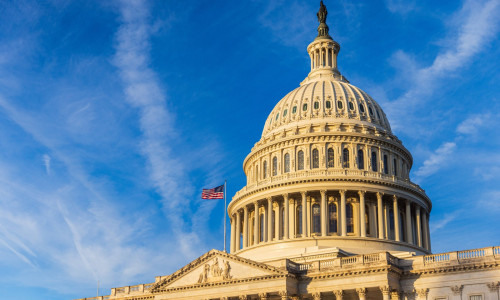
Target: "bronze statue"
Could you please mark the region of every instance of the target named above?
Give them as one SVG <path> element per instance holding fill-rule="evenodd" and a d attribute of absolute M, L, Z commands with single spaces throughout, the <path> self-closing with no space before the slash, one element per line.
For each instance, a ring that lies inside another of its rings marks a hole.
<path fill-rule="evenodd" d="M 326 20 L 328 12 L 325 5 L 324 5 L 322 0 L 321 0 L 320 4 L 320 8 L 317 14 L 318 19 L 319 23 L 326 23 Z"/>

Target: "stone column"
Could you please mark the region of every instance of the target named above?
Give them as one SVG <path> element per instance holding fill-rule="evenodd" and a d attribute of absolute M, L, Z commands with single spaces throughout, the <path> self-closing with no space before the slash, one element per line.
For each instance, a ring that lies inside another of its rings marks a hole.
<path fill-rule="evenodd" d="M 312 216 L 311 211 L 312 199 L 309 195 L 309 197 L 306 197 L 306 208 L 307 206 L 306 213 L 306 225 L 305 227 L 306 231 L 306 235 L 307 237 L 311 236 L 311 227 L 312 221 L 311 223 Z"/>
<path fill-rule="evenodd" d="M 230 244 L 230 253 L 234 253 L 235 249 L 236 239 L 236 224 L 235 216 L 234 216 L 230 218 L 231 232 L 231 236 L 230 234 L 231 239 Z"/>
<path fill-rule="evenodd" d="M 321 294 L 320 292 L 316 292 L 312 294 L 312 296 L 313 300 L 321 300 Z"/>
<path fill-rule="evenodd" d="M 416 208 L 415 212 L 416 230 L 417 238 L 416 236 L 417 241 L 416 244 L 420 247 L 422 247 L 422 240 L 421 227 L 420 210 L 420 206 L 417 205 Z"/>
<path fill-rule="evenodd" d="M 247 295 L 240 295 L 239 298 L 239 300 L 248 300 L 249 299 Z"/>
<path fill-rule="evenodd" d="M 380 289 L 382 293 L 383 296 L 383 300 L 389 300 L 390 291 L 390 287 L 388 286 L 381 286 Z"/>
<path fill-rule="evenodd" d="M 254 203 L 254 245 L 257 245 L 259 242 L 259 218 L 259 205 L 257 201 L 255 202 Z"/>
<path fill-rule="evenodd" d="M 380 193 L 378 193 L 376 194 L 377 198 L 377 202 L 378 220 L 378 228 L 377 230 L 379 239 L 384 239 L 384 233 L 383 214 L 383 209 L 382 204 L 383 206 L 382 198 L 382 194 Z"/>
<path fill-rule="evenodd" d="M 366 228 L 365 209 L 365 192 L 363 191 L 359 191 L 360 203 L 360 210 L 359 208 L 360 214 L 360 219 L 359 217 L 360 223 L 360 236 L 362 237 L 366 237 Z"/>
<path fill-rule="evenodd" d="M 428 242 L 428 232 L 427 223 L 428 223 L 425 210 L 424 210 L 422 214 L 423 232 L 423 247 L 428 250 L 430 250 L 430 248 Z"/>
<path fill-rule="evenodd" d="M 342 300 L 344 295 L 344 291 L 342 290 L 334 290 L 333 293 L 335 295 L 335 299 L 338 300 Z"/>
<path fill-rule="evenodd" d="M 398 199 L 396 195 L 393 195 L 393 213 L 394 223 L 395 237 L 395 241 L 400 241 L 400 231 L 399 216 Z"/>
<path fill-rule="evenodd" d="M 305 238 L 307 230 L 305 229 L 307 228 L 306 223 L 307 222 L 306 215 L 306 192 L 301 192 L 302 200 L 302 205 L 301 203 L 302 215 L 301 217 L 302 221 L 302 230 L 301 234 L 303 238 L 304 236 Z"/>
<path fill-rule="evenodd" d="M 259 293 L 258 295 L 260 300 L 267 300 L 268 298 L 268 294 L 266 293 Z"/>
<path fill-rule="evenodd" d="M 245 248 L 249 246 L 248 237 L 248 217 L 248 207 L 246 206 L 244 206 L 244 213 L 243 232 L 243 247 L 241 248 Z"/>
<path fill-rule="evenodd" d="M 275 217 L 274 236 L 276 241 L 278 241 L 280 238 L 280 233 L 281 215 L 281 210 L 279 202 L 275 202 L 276 208 L 274 211 L 275 211 Z"/>
<path fill-rule="evenodd" d="M 427 228 L 427 237 L 428 245 L 429 249 L 427 250 L 431 251 L 432 247 L 431 246 L 431 241 L 429 225 L 430 219 L 430 215 L 427 214 L 427 223 L 425 224 Z"/>
<path fill-rule="evenodd" d="M 411 216 L 411 212 L 410 201 L 407 200 L 406 203 L 406 226 L 407 242 L 409 243 L 413 243 L 412 229 Z"/>
<path fill-rule="evenodd" d="M 341 235 L 343 236 L 347 236 L 347 232 L 346 213 L 346 191 L 344 190 L 340 190 L 341 202 L 340 208 L 341 212 L 341 218 L 340 216 L 341 222 L 340 221 L 341 226 Z"/>
<path fill-rule="evenodd" d="M 365 300 L 366 298 L 366 288 L 357 288 L 356 291 L 358 295 L 359 300 Z"/>
<path fill-rule="evenodd" d="M 293 199 L 289 199 L 290 205 L 290 216 L 289 214 L 290 222 L 290 227 L 289 225 L 290 234 L 289 238 L 294 239 L 296 236 L 296 221 L 297 223 L 296 216 L 296 206 L 297 200 L 292 198 Z"/>
<path fill-rule="evenodd" d="M 241 249 L 240 241 L 241 235 L 241 217 L 239 211 L 237 211 L 236 216 L 236 234 L 235 247 L 235 251 L 237 251 Z"/>
<path fill-rule="evenodd" d="M 283 194 L 284 202 L 284 220 L 283 225 L 284 223 L 283 233 L 283 237 L 285 240 L 289 239 L 289 227 L 290 223 L 289 216 L 289 201 L 288 194 Z"/>
<path fill-rule="evenodd" d="M 321 224 L 321 236 L 326 236 L 327 234 L 327 217 L 326 219 L 327 214 L 326 209 L 327 209 L 326 200 L 326 190 L 322 190 L 320 191 L 321 195 L 321 207 L 320 205 L 321 212 L 320 216 Z"/>
<path fill-rule="evenodd" d="M 272 197 L 268 197 L 267 200 L 267 213 L 268 211 L 267 220 L 267 242 L 271 242 L 272 240 L 272 209 L 273 211 L 272 203 L 273 205 Z"/>

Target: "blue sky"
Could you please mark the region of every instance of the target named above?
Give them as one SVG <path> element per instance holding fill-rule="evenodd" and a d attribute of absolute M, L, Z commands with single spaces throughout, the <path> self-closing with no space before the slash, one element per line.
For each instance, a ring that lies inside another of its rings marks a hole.
<path fill-rule="evenodd" d="M 246 183 L 241 164 L 255 142 L 259 140 L 267 114 L 286 93 L 298 86 L 310 70 L 306 47 L 316 35 L 318 1 L 293 0 L 213 1 L 20 1 L 0 1 L 0 160 L 0 294 L 7 299 L 69 299 L 96 295 L 97 280 L 101 282 L 101 294 L 108 294 L 111 287 L 153 282 L 154 276 L 169 274 L 212 248 L 222 249 L 223 202 L 204 202 L 199 199 L 201 188 L 219 185 L 227 178 L 230 197 Z M 388 116 L 394 131 L 414 156 L 412 180 L 423 187 L 433 202 L 431 225 L 433 252 L 441 252 L 500 245 L 500 185 L 497 177 L 500 173 L 500 69 L 500 0 L 428 1 L 370 1 L 326 0 L 331 35 L 340 43 L 339 67 L 343 75 L 378 101 Z"/>

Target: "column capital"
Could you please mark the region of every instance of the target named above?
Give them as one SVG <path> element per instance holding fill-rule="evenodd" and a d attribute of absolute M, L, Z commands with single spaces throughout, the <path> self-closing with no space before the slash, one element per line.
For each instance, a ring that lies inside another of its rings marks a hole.
<path fill-rule="evenodd" d="M 341 300 L 344 294 L 344 290 L 334 290 L 333 293 L 335 296 L 337 300 Z"/>
<path fill-rule="evenodd" d="M 378 192 L 376 193 L 377 199 L 381 199 L 383 197 L 384 193 L 380 192 Z"/>
<path fill-rule="evenodd" d="M 282 195 L 284 199 L 284 200 L 288 200 L 289 194 L 287 193 L 286 193 L 282 194 Z"/>
<path fill-rule="evenodd" d="M 412 202 L 408 199 L 405 199 L 405 203 L 406 205 L 410 205 L 411 203 Z"/>
<path fill-rule="evenodd" d="M 301 197 L 306 197 L 307 193 L 308 192 L 302 191 L 299 193 L 303 196 Z"/>
<path fill-rule="evenodd" d="M 452 292 L 456 295 L 460 295 L 461 294 L 463 289 L 463 285 L 455 285 L 457 286 L 452 286 L 451 288 Z"/>
<path fill-rule="evenodd" d="M 347 191 L 348 190 L 343 189 L 341 190 L 339 190 L 339 192 L 341 196 L 345 196 L 345 195 Z"/>
<path fill-rule="evenodd" d="M 425 298 L 427 295 L 429 291 L 429 289 L 427 288 L 423 288 L 419 289 L 416 289 L 415 291 L 417 294 L 419 298 Z"/>
<path fill-rule="evenodd" d="M 272 201 L 272 198 L 274 197 L 270 196 L 268 197 L 266 197 L 267 202 L 268 201 Z"/>
<path fill-rule="evenodd" d="M 358 296 L 362 297 L 360 296 L 365 296 L 366 294 L 367 289 L 365 288 L 357 288 L 356 291 L 358 295 Z"/>
<path fill-rule="evenodd" d="M 247 212 L 248 211 L 248 207 L 246 204 L 243 208 L 244 212 Z"/>
<path fill-rule="evenodd" d="M 239 300 L 248 300 L 248 296 L 246 295 L 240 295 L 239 298 Z"/>
<path fill-rule="evenodd" d="M 259 299 L 263 300 L 267 300 L 268 298 L 268 293 L 260 293 L 258 294 L 259 298 Z"/>
<path fill-rule="evenodd" d="M 393 195 L 393 200 L 396 201 L 397 201 L 399 197 L 397 195 Z"/>
<path fill-rule="evenodd" d="M 499 291 L 500 283 L 500 282 L 490 282 L 492 283 L 487 283 L 487 285 L 491 292 L 497 292 Z"/>
<path fill-rule="evenodd" d="M 400 294 L 399 290 L 395 289 L 391 291 L 391 300 L 399 300 L 400 298 Z"/>
<path fill-rule="evenodd" d="M 324 189 L 320 190 L 321 197 L 322 196 L 326 196 L 326 194 L 327 190 Z"/>
<path fill-rule="evenodd" d="M 391 291 L 391 289 L 389 285 L 384 285 L 386 286 L 380 286 L 379 288 L 383 295 L 389 295 Z"/>
<path fill-rule="evenodd" d="M 313 300 L 321 300 L 321 294 L 320 292 L 316 292 L 312 294 Z"/>
<path fill-rule="evenodd" d="M 279 291 L 278 293 L 282 300 L 288 300 L 289 293 L 287 292 L 289 291 L 284 290 L 283 291 Z"/>
<path fill-rule="evenodd" d="M 367 191 L 361 190 L 359 192 L 358 190 L 358 194 L 361 196 L 364 196 L 366 192 Z"/>

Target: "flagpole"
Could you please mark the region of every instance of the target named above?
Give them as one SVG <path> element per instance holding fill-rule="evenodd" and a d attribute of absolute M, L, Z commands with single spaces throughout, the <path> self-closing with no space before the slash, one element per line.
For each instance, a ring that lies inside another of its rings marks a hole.
<path fill-rule="evenodd" d="M 225 180 L 224 187 L 224 252 L 226 252 L 226 190 L 227 180 Z"/>

